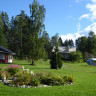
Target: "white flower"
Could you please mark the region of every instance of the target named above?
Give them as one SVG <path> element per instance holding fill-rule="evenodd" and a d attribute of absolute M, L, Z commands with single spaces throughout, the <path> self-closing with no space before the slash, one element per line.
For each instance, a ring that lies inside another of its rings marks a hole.
<path fill-rule="evenodd" d="M 33 71 L 31 71 L 31 75 L 32 73 L 34 75 Z"/>

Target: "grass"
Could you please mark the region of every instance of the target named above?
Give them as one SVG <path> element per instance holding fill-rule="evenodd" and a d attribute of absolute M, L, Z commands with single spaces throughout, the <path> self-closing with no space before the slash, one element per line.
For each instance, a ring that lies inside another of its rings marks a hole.
<path fill-rule="evenodd" d="M 14 60 L 14 62 L 12 63 L 23 66 L 27 69 L 29 69 L 33 71 L 34 72 L 46 71 L 51 72 L 57 74 L 59 74 L 61 76 L 65 76 L 67 74 L 73 74 L 75 78 L 76 79 L 74 84 L 72 85 L 62 86 L 58 86 L 42 88 L 24 88 L 24 89 L 22 88 L 10 87 L 6 85 L 4 85 L 0 83 L 0 96 L 6 96 L 4 95 L 9 96 L 96 96 L 96 66 L 90 66 L 85 63 L 80 63 L 64 62 L 63 67 L 61 69 L 57 70 L 52 70 L 50 69 L 50 65 L 49 61 L 44 61 L 40 60 L 35 63 L 37 65 L 33 66 L 29 64 L 31 63 L 23 60 L 23 61 Z M 0 69 L 4 66 L 9 65 L 7 64 L 0 64 Z"/>

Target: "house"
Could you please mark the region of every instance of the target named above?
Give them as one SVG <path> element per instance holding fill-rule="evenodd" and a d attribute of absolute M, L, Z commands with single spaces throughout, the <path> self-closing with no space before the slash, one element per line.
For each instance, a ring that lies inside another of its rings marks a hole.
<path fill-rule="evenodd" d="M 69 54 L 72 52 L 76 52 L 76 46 L 66 46 L 62 47 L 64 46 L 59 46 L 58 48 L 60 53 L 62 54 L 64 60 L 65 59 L 69 59 Z M 52 51 L 53 52 L 55 52 L 55 46 Z"/>
<path fill-rule="evenodd" d="M 14 54 L 15 56 L 15 53 L 4 47 L 0 45 L 0 63 L 12 63 L 13 57 Z"/>

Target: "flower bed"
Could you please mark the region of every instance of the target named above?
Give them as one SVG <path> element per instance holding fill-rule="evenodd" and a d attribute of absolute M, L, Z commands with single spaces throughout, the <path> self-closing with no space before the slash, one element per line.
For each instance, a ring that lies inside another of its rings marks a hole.
<path fill-rule="evenodd" d="M 4 80 L 2 81 L 9 85 L 14 87 L 18 87 L 25 88 L 25 87 L 29 88 L 34 86 L 36 87 L 40 86 L 44 87 L 51 86 L 63 86 L 67 84 L 72 84 L 74 83 L 74 79 L 73 75 L 68 75 L 63 77 L 56 75 L 55 75 L 51 73 L 47 72 L 33 73 L 33 71 L 29 71 L 29 69 L 23 69 L 25 68 L 17 65 L 9 65 L 11 66 L 7 66 L 2 69 L 2 71 L 0 71 L 0 79 L 2 79 L 2 77 L 6 77 L 6 79 L 11 79 L 11 81 L 9 82 L 5 82 Z"/>
<path fill-rule="evenodd" d="M 15 76 L 14 75 L 22 70 L 21 66 L 17 65 L 12 65 L 14 64 L 7 66 L 2 69 L 9 72 L 11 76 Z"/>

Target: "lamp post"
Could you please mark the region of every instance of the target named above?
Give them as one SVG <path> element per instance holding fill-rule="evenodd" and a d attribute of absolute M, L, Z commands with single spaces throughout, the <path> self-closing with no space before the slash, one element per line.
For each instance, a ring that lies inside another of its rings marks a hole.
<path fill-rule="evenodd" d="M 58 53 L 56 51 L 56 59 L 57 69 L 58 71 L 58 62 L 57 57 Z"/>

